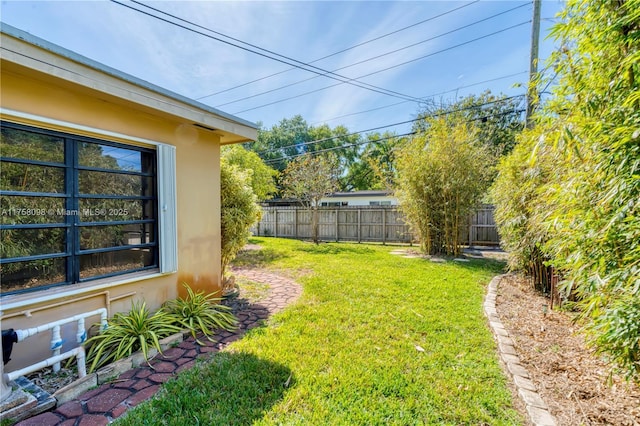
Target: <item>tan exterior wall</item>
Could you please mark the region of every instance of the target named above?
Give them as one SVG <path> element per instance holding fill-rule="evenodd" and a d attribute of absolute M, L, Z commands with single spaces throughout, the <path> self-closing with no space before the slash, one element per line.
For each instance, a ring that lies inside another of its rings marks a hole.
<path fill-rule="evenodd" d="M 149 273 L 135 275 L 125 282 L 123 276 L 0 298 L 1 328 L 23 329 L 107 306 L 110 317 L 116 312 L 129 310 L 132 300 L 145 300 L 150 310 L 155 310 L 165 301 L 181 294 L 183 281 L 196 288 L 214 292 L 220 290 L 220 213 L 219 182 L 220 134 L 196 127 L 192 123 L 171 114 L 140 106 L 134 102 L 114 97 L 10 63 L 2 62 L 1 105 L 4 111 L 17 111 L 30 114 L 34 118 L 17 118 L 9 113 L 2 115 L 4 120 L 103 139 L 126 143 L 128 138 L 116 136 L 109 137 L 93 132 L 91 128 L 173 145 L 176 149 L 178 245 L 178 272 L 169 274 Z M 51 333 L 42 333 L 42 337 L 29 339 L 15 345 L 11 361 L 5 367 L 5 372 L 10 372 L 50 356 L 49 343 Z M 75 346 L 75 324 L 63 328 L 64 350 Z M 64 124 L 43 124 L 38 117 L 72 123 L 89 129 L 65 128 Z M 87 326 L 98 321 L 96 317 L 87 321 Z"/>

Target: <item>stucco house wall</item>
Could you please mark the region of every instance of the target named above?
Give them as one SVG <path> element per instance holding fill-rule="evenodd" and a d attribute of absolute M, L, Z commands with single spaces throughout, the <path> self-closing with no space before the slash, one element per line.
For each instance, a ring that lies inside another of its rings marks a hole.
<path fill-rule="evenodd" d="M 158 209 L 159 222 L 173 215 L 177 229 L 159 235 L 160 265 L 155 269 L 78 283 L 66 284 L 40 290 L 6 294 L 0 293 L 1 329 L 25 329 L 99 308 L 107 308 L 111 317 L 115 312 L 128 311 L 133 301 L 144 300 L 151 310 L 157 309 L 165 301 L 183 294 L 182 282 L 187 282 L 193 289 L 216 293 L 220 288 L 221 274 L 220 259 L 220 146 L 226 144 L 254 140 L 257 135 L 256 125 L 175 94 L 80 56 L 9 26 L 3 24 L 0 45 L 2 51 L 0 117 L 2 121 L 134 146 L 175 149 L 175 173 L 156 176 L 165 186 L 175 184 L 176 200 L 166 200 Z M 11 361 L 4 367 L 7 373 L 50 356 L 50 335 L 43 333 L 41 338 L 33 338 L 15 345 Z M 65 349 L 75 346 L 75 325 L 62 328 Z M 86 321 L 88 326 L 97 321 L 96 317 Z"/>

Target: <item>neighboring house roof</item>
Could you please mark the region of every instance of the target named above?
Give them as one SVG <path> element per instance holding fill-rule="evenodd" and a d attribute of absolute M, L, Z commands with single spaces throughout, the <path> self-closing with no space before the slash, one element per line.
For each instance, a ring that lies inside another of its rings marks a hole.
<path fill-rule="evenodd" d="M 222 144 L 250 141 L 257 138 L 257 125 L 253 123 L 173 92 L 83 56 L 7 24 L 0 22 L 0 32 L 2 36 L 1 48 L 3 65 L 7 63 L 14 63 L 26 68 L 53 75 L 57 77 L 104 93 L 158 110 L 190 121 L 193 125 L 219 133 Z"/>
<path fill-rule="evenodd" d="M 393 196 L 393 193 L 391 191 L 381 190 L 362 190 L 360 191 L 338 192 L 328 195 L 324 198 L 354 197 L 362 197 L 383 196 Z"/>

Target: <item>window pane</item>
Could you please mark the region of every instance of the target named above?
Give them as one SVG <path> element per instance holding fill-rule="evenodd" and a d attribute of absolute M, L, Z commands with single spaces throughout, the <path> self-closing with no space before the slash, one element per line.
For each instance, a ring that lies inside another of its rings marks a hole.
<path fill-rule="evenodd" d="M 1 223 L 4 225 L 48 223 L 64 223 L 65 219 L 65 198 L 49 197 L 9 196 L 2 196 L 0 199 Z"/>
<path fill-rule="evenodd" d="M 154 266 L 154 257 L 153 252 L 149 249 L 133 249 L 102 253 L 88 254 L 80 256 L 80 278 L 84 279 L 96 276 L 117 273 L 122 273 L 150 266 Z"/>
<path fill-rule="evenodd" d="M 153 200 L 138 200 L 116 199 L 95 199 L 79 199 L 81 222 L 123 221 L 128 220 L 136 220 L 153 219 L 155 216 Z"/>
<path fill-rule="evenodd" d="M 20 290 L 35 288 L 42 286 L 57 283 L 65 282 L 65 258 L 55 258 L 42 260 L 23 262 L 17 262 L 0 265 L 0 293 L 5 293 Z"/>
<path fill-rule="evenodd" d="M 10 128 L 3 126 L 1 130 L 0 143 L 0 155 L 6 157 L 42 161 L 51 162 L 64 163 L 64 141 L 61 137 L 40 134 L 24 130 Z"/>
<path fill-rule="evenodd" d="M 0 254 L 2 258 L 11 258 L 65 252 L 65 228 L 44 228 L 40 229 L 4 229 L 0 230 Z"/>
<path fill-rule="evenodd" d="M 130 175 L 114 173 L 79 170 L 79 186 L 81 194 L 98 194 L 111 195 L 136 196 L 152 194 L 153 190 L 152 183 L 154 178 L 135 175 Z"/>
<path fill-rule="evenodd" d="M 128 224 L 126 225 L 118 225 L 100 226 L 82 227 L 80 233 L 80 250 L 86 250 L 150 243 L 154 242 L 153 224 Z"/>
<path fill-rule="evenodd" d="M 81 142 L 78 144 L 79 166 L 101 168 L 115 170 L 122 170 L 140 172 L 146 172 L 147 164 L 146 153 L 132 149 L 125 148 L 86 142 Z"/>
<path fill-rule="evenodd" d="M 64 168 L 52 167 L 2 161 L 0 165 L 1 169 L 0 178 L 0 189 L 8 191 L 38 192 L 49 193 L 64 193 Z"/>

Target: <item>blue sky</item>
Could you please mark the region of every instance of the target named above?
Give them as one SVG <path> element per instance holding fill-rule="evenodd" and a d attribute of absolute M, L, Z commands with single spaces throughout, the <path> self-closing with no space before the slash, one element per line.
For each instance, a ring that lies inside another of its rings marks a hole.
<path fill-rule="evenodd" d="M 288 70 L 289 66 L 180 28 L 115 3 L 104 1 L 1 1 L 1 21 L 97 61 L 178 93 L 268 127 L 285 118 L 300 114 L 311 124 L 345 125 L 353 132 L 413 119 L 421 106 L 416 101 L 405 101 L 407 97 L 430 99 L 438 103 L 485 90 L 512 95 L 523 93 L 525 88 L 513 85 L 526 82 L 531 29 L 532 3 L 528 2 L 473 1 L 339 1 L 243 1 L 229 2 L 207 1 L 164 1 L 143 3 L 204 27 L 306 63 L 408 26 L 412 27 L 314 63 L 318 68 L 336 72 L 342 76 L 401 94 L 401 99 L 333 80 L 299 69 Z M 546 59 L 553 47 L 553 41 L 545 38 L 552 19 L 562 8 L 563 2 L 546 0 L 542 4 L 541 58 Z M 231 90 L 225 90 L 282 71 L 286 72 Z M 409 129 L 410 123 L 387 128 L 402 133 Z M 125 3 L 136 8 L 152 12 L 139 4 Z M 478 85 L 473 84 L 491 79 L 499 80 Z M 293 86 L 280 88 L 301 81 Z"/>

